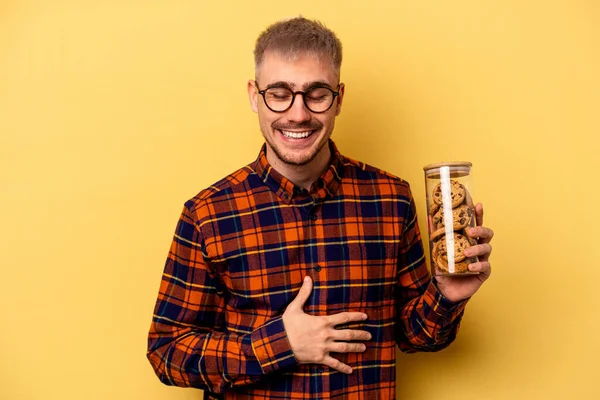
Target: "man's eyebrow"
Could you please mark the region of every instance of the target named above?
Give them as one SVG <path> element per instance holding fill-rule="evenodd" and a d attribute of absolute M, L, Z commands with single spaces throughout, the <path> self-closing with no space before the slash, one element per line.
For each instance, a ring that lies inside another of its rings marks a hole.
<path fill-rule="evenodd" d="M 283 81 L 279 81 L 268 84 L 265 88 L 265 90 L 271 88 L 282 88 L 293 89 L 295 86 L 295 84 L 291 82 Z"/>
<path fill-rule="evenodd" d="M 325 81 L 319 80 L 317 81 L 309 82 L 304 84 L 301 88 L 305 91 L 318 87 L 324 87 L 328 88 L 333 89 L 329 83 Z"/>
<path fill-rule="evenodd" d="M 302 85 L 302 90 L 304 91 L 312 89 L 316 87 L 325 87 L 333 89 L 328 82 L 321 80 L 314 81 L 308 82 Z M 286 88 L 291 90 L 295 90 L 296 84 L 292 82 L 284 81 L 277 81 L 267 85 L 264 90 L 271 88 Z"/>

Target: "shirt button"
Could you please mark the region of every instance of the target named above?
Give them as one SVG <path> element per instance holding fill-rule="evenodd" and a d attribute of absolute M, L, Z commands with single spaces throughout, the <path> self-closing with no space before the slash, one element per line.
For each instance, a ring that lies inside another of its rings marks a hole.
<path fill-rule="evenodd" d="M 286 200 L 290 197 L 289 196 L 287 193 L 283 193 L 282 197 L 284 197 L 282 198 Z"/>
<path fill-rule="evenodd" d="M 316 272 L 320 272 L 322 268 L 320 268 L 322 267 L 317 265 L 314 269 Z"/>
<path fill-rule="evenodd" d="M 324 373 L 324 368 L 320 367 L 318 369 L 319 374 L 320 373 Z"/>
<path fill-rule="evenodd" d="M 310 218 L 312 221 L 316 221 L 318 218 L 319 217 L 315 214 L 311 214 Z"/>

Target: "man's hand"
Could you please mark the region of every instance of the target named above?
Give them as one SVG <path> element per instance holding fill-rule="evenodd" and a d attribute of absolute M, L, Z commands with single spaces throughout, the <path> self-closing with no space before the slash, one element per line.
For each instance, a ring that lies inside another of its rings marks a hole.
<path fill-rule="evenodd" d="M 366 351 L 366 346 L 362 343 L 356 343 L 355 341 L 366 341 L 371 339 L 371 335 L 368 331 L 345 329 L 335 329 L 335 326 L 356 321 L 363 321 L 367 319 L 367 315 L 359 312 L 344 312 L 328 316 L 314 316 L 304 313 L 303 308 L 305 303 L 312 291 L 312 280 L 307 275 L 297 296 L 287 307 L 282 317 L 284 325 L 291 347 L 298 362 L 302 364 L 322 364 L 347 374 L 353 373 L 351 367 L 330 356 L 330 352 L 340 353 L 361 352 Z"/>
<path fill-rule="evenodd" d="M 478 244 L 465 250 L 464 253 L 467 257 L 477 256 L 479 261 L 469 265 L 469 270 L 475 272 L 480 272 L 476 275 L 452 276 L 436 276 L 439 291 L 449 300 L 457 302 L 471 297 L 489 277 L 491 273 L 491 267 L 489 259 L 492 249 L 490 242 L 494 234 L 492 230 L 482 226 L 483 222 L 483 207 L 480 202 L 475 206 L 477 226 L 466 230 L 469 236 L 478 240 Z"/>

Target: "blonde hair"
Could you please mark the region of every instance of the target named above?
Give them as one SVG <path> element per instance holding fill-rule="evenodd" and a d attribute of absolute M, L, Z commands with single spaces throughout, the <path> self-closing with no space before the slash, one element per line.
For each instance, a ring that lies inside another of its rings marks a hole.
<path fill-rule="evenodd" d="M 325 58 L 330 62 L 339 76 L 342 60 L 342 44 L 333 31 L 320 22 L 300 17 L 279 21 L 271 25 L 259 35 L 254 50 L 255 68 L 258 72 L 264 58 L 265 52 L 273 52 L 289 60 L 295 60 L 299 55 L 307 53 L 321 60 Z"/>

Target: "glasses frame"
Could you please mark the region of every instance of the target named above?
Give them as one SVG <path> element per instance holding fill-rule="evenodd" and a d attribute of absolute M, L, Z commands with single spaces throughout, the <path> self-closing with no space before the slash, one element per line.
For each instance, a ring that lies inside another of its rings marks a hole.
<path fill-rule="evenodd" d="M 332 92 L 333 95 L 331 103 L 325 110 L 321 111 L 313 111 L 308 105 L 306 101 L 306 95 L 307 91 L 294 91 L 286 87 L 285 89 L 289 90 L 293 94 L 291 104 L 284 110 L 275 110 L 270 107 L 267 103 L 265 95 L 266 91 L 270 89 L 270 88 L 263 90 L 260 89 L 257 81 L 254 81 L 259 94 L 262 95 L 265 104 L 267 108 L 273 112 L 278 113 L 283 113 L 288 111 L 292 107 L 297 96 L 299 94 L 302 96 L 303 102 L 306 108 L 313 113 L 318 114 L 324 113 L 331 109 L 335 101 L 336 97 L 340 95 L 339 90 L 342 84 L 338 84 L 336 91 L 327 86 L 319 86 L 309 89 L 309 91 L 317 88 L 326 89 Z"/>

